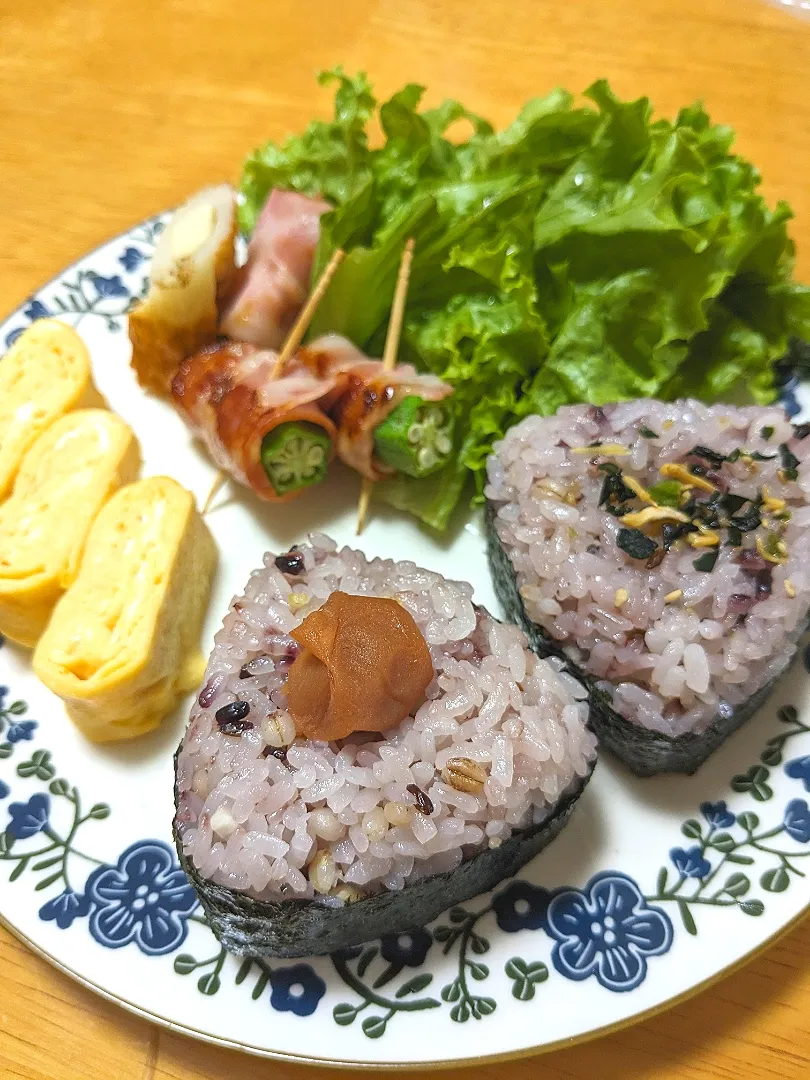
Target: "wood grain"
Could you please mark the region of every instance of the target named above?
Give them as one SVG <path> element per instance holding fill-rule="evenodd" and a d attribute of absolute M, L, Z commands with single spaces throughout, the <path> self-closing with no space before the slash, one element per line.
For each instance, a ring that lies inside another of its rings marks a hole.
<path fill-rule="evenodd" d="M 498 122 L 506 122 L 525 98 L 560 83 L 579 91 L 595 78 L 607 75 L 621 95 L 648 94 L 663 115 L 702 97 L 715 118 L 736 128 L 739 150 L 759 163 L 768 199 L 786 198 L 795 209 L 800 274 L 810 279 L 810 25 L 755 0 L 579 0 L 293 0 L 131 0 L 125 5 L 102 0 L 0 0 L 0 310 L 9 310 L 78 255 L 205 184 L 236 177 L 241 158 L 258 140 L 282 136 L 329 107 L 312 78 L 314 70 L 341 63 L 349 70 L 366 68 L 382 94 L 409 80 L 428 84 L 430 101 L 453 95 Z M 806 922 L 747 968 L 671 1012 L 593 1043 L 508 1067 L 515 1080 L 541 1075 L 548 1080 L 791 1080 L 810 1075 L 810 923 Z M 4 932 L 0 932 L 0 1077 L 16 1080 L 241 1080 L 270 1074 L 282 1080 L 305 1080 L 321 1070 L 261 1062 L 159 1030 L 71 983 Z M 496 1080 L 504 1066 L 491 1066 L 463 1074 L 476 1080 Z"/>

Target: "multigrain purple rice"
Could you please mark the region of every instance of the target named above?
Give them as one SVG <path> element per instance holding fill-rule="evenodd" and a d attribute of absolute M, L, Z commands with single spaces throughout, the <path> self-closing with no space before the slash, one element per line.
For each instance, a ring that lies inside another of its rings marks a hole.
<path fill-rule="evenodd" d="M 340 903 L 347 886 L 364 894 L 396 889 L 449 870 L 480 851 L 497 848 L 517 832 L 545 821 L 589 775 L 596 753 L 584 688 L 556 659 L 540 660 L 529 650 L 521 630 L 500 623 L 472 603 L 472 588 L 406 562 L 373 559 L 316 534 L 295 553 L 303 560 L 303 570 L 284 575 L 272 554 L 250 578 L 244 596 L 234 602 L 219 633 L 177 762 L 177 833 L 184 855 L 205 880 L 260 899 L 311 898 L 328 883 L 330 902 Z M 285 680 L 297 646 L 289 633 L 335 591 L 395 598 L 409 611 L 428 643 L 435 675 L 422 706 L 385 735 L 356 733 L 336 744 L 296 739 L 281 752 L 269 747 L 280 724 L 286 725 Z M 479 794 L 459 791 L 442 780 L 441 772 L 453 758 L 468 758 L 487 774 Z M 249 708 L 253 727 L 237 737 L 222 734 L 214 717 L 237 699 Z M 261 661 L 258 672 L 245 680 L 238 676 Z"/>

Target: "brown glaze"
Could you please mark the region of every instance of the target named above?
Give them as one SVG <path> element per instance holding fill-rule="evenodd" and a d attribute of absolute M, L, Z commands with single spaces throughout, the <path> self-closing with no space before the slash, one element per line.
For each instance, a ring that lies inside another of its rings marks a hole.
<path fill-rule="evenodd" d="M 279 497 L 266 475 L 261 460 L 261 449 L 263 438 L 279 424 L 295 421 L 318 425 L 334 442 L 335 426 L 317 403 L 323 389 L 315 378 L 303 379 L 287 368 L 281 376 L 274 376 L 275 354 L 245 343 L 221 342 L 205 348 L 183 361 L 172 383 L 172 400 L 193 432 L 204 441 L 217 465 L 267 502 L 286 502 L 301 494 L 296 490 Z M 257 362 L 262 357 L 266 372 L 266 385 L 256 378 Z M 262 390 L 270 387 L 275 391 L 272 404 L 264 404 Z"/>
<path fill-rule="evenodd" d="M 302 646 L 302 652 L 290 668 L 286 688 L 287 699 L 298 733 L 308 738 L 329 741 L 342 739 L 357 731 L 382 732 L 394 726 L 420 706 L 434 674 L 428 646 L 410 614 L 396 600 L 334 592 L 323 606 L 309 615 L 290 635 Z"/>

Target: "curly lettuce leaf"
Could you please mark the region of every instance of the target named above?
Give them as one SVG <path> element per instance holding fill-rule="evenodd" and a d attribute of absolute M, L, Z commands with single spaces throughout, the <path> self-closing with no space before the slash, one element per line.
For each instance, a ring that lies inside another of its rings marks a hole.
<path fill-rule="evenodd" d="M 752 164 L 732 153 L 733 131 L 713 123 L 699 103 L 682 109 L 674 121 L 653 118 L 649 100 L 620 101 L 604 80 L 591 85 L 582 108 L 562 88 L 528 102 L 510 125 L 500 132 L 455 100 L 423 110 L 423 87 L 411 83 L 377 107 L 365 76 L 350 78 L 337 69 L 321 78 L 338 82 L 334 120 L 316 123 L 278 147 L 268 144 L 248 159 L 243 178 L 242 225 L 249 230 L 272 186 L 323 194 L 335 208 L 324 216 L 315 274 L 339 245 L 348 251 L 311 326 L 311 334 L 340 331 L 374 355 L 382 348 L 402 246 L 409 235 L 417 241 L 400 356 L 452 383 L 458 442 L 446 469 L 421 481 L 399 476 L 377 488 L 386 500 L 442 530 L 468 492 L 480 498 L 490 449 L 512 423 L 533 412 L 548 414 L 571 402 L 603 403 L 640 396 L 769 401 L 775 398 L 774 364 L 794 339 L 810 339 L 810 290 L 792 281 L 794 249 L 786 229 L 792 213 L 783 202 L 770 210 L 759 193 L 759 174 Z M 383 142 L 372 148 L 366 133 L 376 117 Z M 448 136 L 461 121 L 469 133 L 461 141 Z"/>
<path fill-rule="evenodd" d="M 352 79 L 339 67 L 317 76 L 322 87 L 337 82 L 333 121 L 312 121 L 300 136 L 292 136 L 279 146 L 270 142 L 255 150 L 244 163 L 241 184 L 243 200 L 239 210 L 239 226 L 247 235 L 252 232 L 259 214 L 271 190 L 277 188 L 297 191 L 307 195 L 319 194 L 335 204 L 344 202 L 365 183 L 370 174 L 370 156 L 366 127 L 375 110 L 376 101 L 367 78 L 362 72 Z"/>

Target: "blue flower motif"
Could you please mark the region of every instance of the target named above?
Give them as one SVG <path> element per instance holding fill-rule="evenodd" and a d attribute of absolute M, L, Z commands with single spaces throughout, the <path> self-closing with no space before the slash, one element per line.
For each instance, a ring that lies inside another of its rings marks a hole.
<path fill-rule="evenodd" d="M 381 939 L 380 948 L 381 957 L 389 963 L 400 966 L 418 967 L 423 964 L 432 944 L 432 937 L 425 929 L 419 929 L 398 935 L 386 935 Z"/>
<path fill-rule="evenodd" d="M 736 816 L 728 810 L 725 801 L 720 801 L 716 803 L 705 802 L 700 805 L 700 810 L 708 824 L 717 828 L 726 829 L 734 825 L 736 820 Z"/>
<path fill-rule="evenodd" d="M 8 785 L 4 781 L 0 780 L 0 799 L 6 798 L 10 793 L 10 789 Z"/>
<path fill-rule="evenodd" d="M 129 290 L 124 284 L 119 276 L 117 275 L 106 278 L 97 274 L 92 274 L 91 279 L 99 298 L 127 297 L 130 295 Z"/>
<path fill-rule="evenodd" d="M 784 827 L 787 834 L 793 839 L 801 843 L 810 843 L 810 808 L 805 800 L 794 799 L 786 807 L 784 818 Z"/>
<path fill-rule="evenodd" d="M 8 727 L 7 736 L 8 741 L 13 744 L 22 741 L 28 741 L 32 740 L 34 736 L 34 732 L 39 725 L 36 721 L 27 720 L 12 722 Z"/>
<path fill-rule="evenodd" d="M 711 863 L 703 856 L 700 846 L 696 845 L 685 850 L 681 848 L 674 848 L 670 850 L 670 856 L 678 872 L 685 877 L 704 879 L 711 870 Z"/>
<path fill-rule="evenodd" d="M 647 904 L 637 885 L 624 874 L 608 871 L 594 876 L 584 890 L 566 889 L 554 894 L 549 903 L 546 920 L 547 933 L 556 941 L 552 951 L 552 961 L 559 972 L 569 979 L 580 981 L 593 975 L 604 988 L 616 992 L 632 991 L 643 982 L 647 973 L 647 958 L 668 952 L 673 940 L 672 924 L 665 913 Z"/>
<path fill-rule="evenodd" d="M 145 256 L 138 248 L 132 247 L 127 247 L 123 254 L 119 257 L 119 261 L 123 267 L 127 272 L 132 272 L 138 268 L 144 260 Z"/>
<path fill-rule="evenodd" d="M 785 772 L 789 777 L 802 780 L 806 791 L 810 791 L 810 754 L 788 762 L 785 766 Z"/>
<path fill-rule="evenodd" d="M 174 860 L 174 854 L 167 844 L 153 839 L 134 843 L 119 857 L 117 866 L 102 866 L 92 872 L 86 884 L 86 895 L 95 906 L 89 924 L 91 934 L 101 944 L 109 948 L 120 948 L 133 941 L 146 955 L 161 955 L 171 952 L 182 944 L 188 933 L 187 919 L 197 906 L 196 895 L 186 876 Z"/>
<path fill-rule="evenodd" d="M 270 973 L 271 993 L 270 1004 L 276 1011 L 291 1012 L 301 1017 L 312 1015 L 326 991 L 326 984 L 308 964 L 297 964 L 291 967 L 275 969 Z"/>
<path fill-rule="evenodd" d="M 494 897 L 492 906 L 500 929 L 509 933 L 514 933 L 523 929 L 537 929 L 543 926 L 548 906 L 550 894 L 546 889 L 540 888 L 523 881 L 514 881 Z"/>
<path fill-rule="evenodd" d="M 6 348 L 10 348 L 23 333 L 26 327 L 17 327 L 8 333 L 5 339 L 5 344 Z"/>
<path fill-rule="evenodd" d="M 49 818 L 50 802 L 48 795 L 39 793 L 32 795 L 27 803 L 13 803 L 9 805 L 10 820 L 6 828 L 7 832 L 17 839 L 22 840 L 37 834 L 47 826 Z"/>
<path fill-rule="evenodd" d="M 61 929 L 66 929 L 70 927 L 75 919 L 85 917 L 90 911 L 91 903 L 86 895 L 74 893 L 71 889 L 67 889 L 46 903 L 38 910 L 39 917 L 44 921 L 56 921 L 57 926 Z"/>
<path fill-rule="evenodd" d="M 37 299 L 33 299 L 24 310 L 23 313 L 29 320 L 34 321 L 38 319 L 45 318 L 51 315 L 51 313 L 44 303 Z"/>
<path fill-rule="evenodd" d="M 9 691 L 8 687 L 4 685 L 0 685 L 0 711 L 3 711 L 5 707 L 5 700 L 8 695 Z"/>

